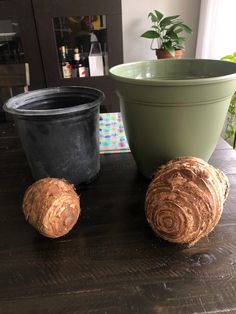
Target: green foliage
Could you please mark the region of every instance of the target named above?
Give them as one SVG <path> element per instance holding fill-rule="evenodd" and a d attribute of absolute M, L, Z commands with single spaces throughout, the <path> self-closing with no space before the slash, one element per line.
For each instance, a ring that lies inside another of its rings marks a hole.
<path fill-rule="evenodd" d="M 235 150 L 235 143 L 236 125 L 236 91 L 232 98 L 230 104 L 228 111 L 227 119 L 227 123 L 225 133 L 225 138 L 233 147 Z M 221 59 L 221 60 L 228 61 L 236 63 L 236 52 L 235 52 L 231 55 L 227 55 L 222 58 Z"/>
<path fill-rule="evenodd" d="M 221 59 L 221 60 L 226 61 L 228 61 L 236 63 L 236 52 L 234 52 L 233 55 L 227 55 L 222 58 Z"/>
<path fill-rule="evenodd" d="M 151 28 L 140 36 L 148 39 L 152 39 L 151 49 L 157 49 L 153 47 L 153 43 L 156 39 L 156 47 L 162 49 L 166 49 L 170 54 L 174 55 L 176 49 L 185 49 L 185 37 L 181 37 L 181 34 L 185 33 L 192 34 L 192 29 L 188 26 L 180 19 L 179 20 L 180 15 L 169 16 L 165 17 L 161 12 L 155 10 L 148 14 L 148 18 L 150 18 L 152 23 Z"/>

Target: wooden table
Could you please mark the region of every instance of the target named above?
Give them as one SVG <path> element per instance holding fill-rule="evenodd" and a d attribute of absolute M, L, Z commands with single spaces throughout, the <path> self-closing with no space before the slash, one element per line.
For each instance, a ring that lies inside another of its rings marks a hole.
<path fill-rule="evenodd" d="M 101 155 L 101 172 L 99 178 L 93 184 L 78 187 L 78 192 L 81 196 L 82 215 L 77 224 L 69 234 L 61 239 L 51 240 L 40 235 L 25 221 L 21 209 L 21 202 L 24 191 L 33 181 L 18 139 L 12 125 L 0 124 L 0 131 L 0 252 L 0 313 L 57 313 L 183 313 L 236 313 L 236 154 L 224 141 L 220 141 L 210 161 L 214 165 L 225 171 L 231 181 L 231 191 L 221 219 L 214 231 L 207 237 L 201 240 L 192 249 L 172 245 L 154 236 L 146 221 L 144 213 L 144 202 L 148 181 L 139 175 L 130 153 Z"/>

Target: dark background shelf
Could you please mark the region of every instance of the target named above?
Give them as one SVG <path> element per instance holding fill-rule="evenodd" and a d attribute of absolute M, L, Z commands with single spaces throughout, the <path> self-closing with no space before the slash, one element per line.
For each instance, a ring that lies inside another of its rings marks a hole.
<path fill-rule="evenodd" d="M 24 61 L 29 63 L 30 75 L 30 89 L 33 90 L 46 87 L 63 86 L 73 85 L 76 86 L 88 86 L 100 89 L 105 93 L 106 99 L 101 111 L 106 112 L 112 112 L 119 111 L 118 97 L 116 95 L 113 83 L 108 75 L 96 77 L 76 78 L 66 79 L 62 78 L 57 45 L 53 21 L 55 17 L 81 16 L 102 15 L 106 15 L 106 29 L 109 63 L 109 67 L 123 63 L 123 56 L 121 4 L 121 0 L 101 0 L 98 2 L 91 0 L 80 0 L 76 1 L 72 0 L 14 0 L 0 2 L 0 20 L 16 20 L 19 24 L 19 34 L 24 54 Z"/>

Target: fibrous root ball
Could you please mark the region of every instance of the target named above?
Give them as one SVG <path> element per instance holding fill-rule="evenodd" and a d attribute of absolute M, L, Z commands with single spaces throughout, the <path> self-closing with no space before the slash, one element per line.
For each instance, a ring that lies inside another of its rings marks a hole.
<path fill-rule="evenodd" d="M 225 174 L 220 170 L 215 168 L 199 158 L 191 157 L 180 157 L 169 162 L 156 172 L 153 179 L 148 188 L 146 196 L 145 211 L 148 222 L 156 234 L 162 238 L 168 241 L 180 244 L 194 245 L 199 239 L 209 234 L 214 228 L 220 219 L 222 212 L 224 203 L 228 195 L 229 189 L 229 182 Z"/>
<path fill-rule="evenodd" d="M 74 186 L 63 179 L 51 178 L 46 178 L 37 181 L 30 186 L 29 186 L 24 195 L 23 202 L 23 210 L 26 220 L 37 230 L 43 235 L 52 238 L 60 237 L 68 233 L 73 227 L 79 218 L 80 212 L 80 199 L 75 190 Z"/>

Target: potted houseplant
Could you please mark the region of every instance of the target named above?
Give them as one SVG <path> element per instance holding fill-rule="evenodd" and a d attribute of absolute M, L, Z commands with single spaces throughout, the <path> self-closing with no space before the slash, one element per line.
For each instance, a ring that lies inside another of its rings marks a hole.
<path fill-rule="evenodd" d="M 186 38 L 181 35 L 184 33 L 192 34 L 192 29 L 188 26 L 180 19 L 179 20 L 180 15 L 169 16 L 165 17 L 161 12 L 155 10 L 147 15 L 151 20 L 152 24 L 151 29 L 142 34 L 141 37 L 153 40 L 151 42 L 151 49 L 156 51 L 157 58 L 180 58 L 182 55 L 185 48 L 185 42 Z"/>
<path fill-rule="evenodd" d="M 225 128 L 225 132 L 224 136 L 226 140 L 229 144 L 233 146 L 234 149 L 236 149 L 236 91 L 231 99 L 231 100 L 228 111 Z M 236 63 L 236 52 L 235 52 L 231 55 L 227 55 L 222 58 L 221 59 L 221 60 L 228 61 Z"/>

